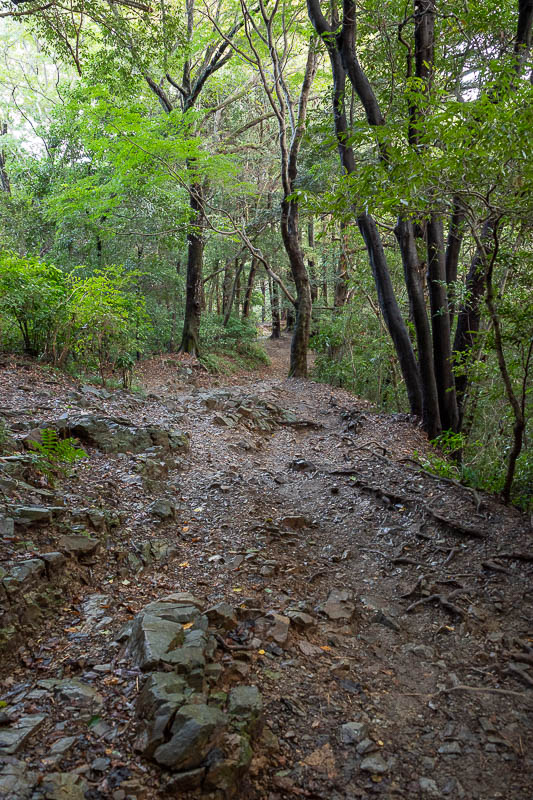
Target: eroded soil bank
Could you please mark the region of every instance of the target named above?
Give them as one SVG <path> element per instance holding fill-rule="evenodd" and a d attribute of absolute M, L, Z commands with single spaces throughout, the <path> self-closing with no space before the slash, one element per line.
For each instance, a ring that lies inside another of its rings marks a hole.
<path fill-rule="evenodd" d="M 407 417 L 381 414 L 348 393 L 309 381 L 284 379 L 289 341 L 268 344 L 273 364 L 261 372 L 214 380 L 178 358 L 162 357 L 143 364 L 140 376 L 146 395 L 90 388 L 29 363 L 3 360 L 0 377 L 0 414 L 17 443 L 45 427 L 77 432 L 90 456 L 52 488 L 21 450 L 0 462 L 3 507 L 0 531 L 1 635 L 0 798 L 97 798 L 230 797 L 271 800 L 294 797 L 325 798 L 531 798 L 533 708 L 532 537 L 528 519 L 490 497 L 421 472 L 411 457 L 427 448 L 423 434 Z M 156 706 L 139 697 L 150 673 L 175 675 L 178 661 L 181 677 L 168 691 L 176 699 L 157 740 L 169 764 L 155 758 L 156 744 L 146 746 L 146 721 Z M 128 627 L 152 601 L 168 602 L 156 635 L 180 625 L 184 632 L 152 660 L 132 646 Z M 193 717 L 202 734 L 184 743 L 182 729 Z"/>

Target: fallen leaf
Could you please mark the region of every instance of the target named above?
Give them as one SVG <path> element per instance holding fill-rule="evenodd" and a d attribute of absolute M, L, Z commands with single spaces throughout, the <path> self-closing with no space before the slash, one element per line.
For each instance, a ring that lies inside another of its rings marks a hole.
<path fill-rule="evenodd" d="M 191 566 L 190 565 L 188 561 L 185 561 L 179 564 L 179 566 L 183 568 Z"/>

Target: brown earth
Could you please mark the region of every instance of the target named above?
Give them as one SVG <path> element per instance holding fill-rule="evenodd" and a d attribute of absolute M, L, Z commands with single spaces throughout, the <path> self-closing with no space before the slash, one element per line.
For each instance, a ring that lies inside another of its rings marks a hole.
<path fill-rule="evenodd" d="M 491 497 L 423 472 L 412 458 L 428 449 L 424 434 L 406 415 L 382 414 L 347 392 L 310 381 L 286 379 L 289 341 L 265 341 L 272 363 L 260 371 L 213 379 L 180 357 L 158 357 L 143 363 L 138 376 L 148 394 L 144 397 L 116 390 L 91 409 L 145 424 L 160 424 L 189 431 L 192 451 L 162 482 L 139 483 L 131 454 L 105 455 L 93 449 L 62 484 L 63 503 L 112 510 L 120 515 L 91 563 L 75 564 L 62 604 L 26 630 L 24 640 L 1 654 L 0 695 L 15 714 L 47 714 L 43 725 L 16 756 L 38 773 L 79 771 L 92 787 L 90 798 L 163 798 L 161 771 L 134 752 L 135 725 L 134 706 L 140 680 L 113 637 L 145 603 L 174 591 L 188 591 L 212 604 L 223 600 L 243 610 L 241 626 L 221 642 L 219 654 L 231 679 L 257 685 L 263 694 L 266 732 L 256 747 L 249 779 L 235 797 L 259 800 L 305 797 L 335 800 L 372 797 L 530 800 L 533 759 L 533 643 L 532 536 L 528 519 Z M 72 410 L 77 382 L 22 361 L 5 360 L 0 376 L 0 409 L 42 420 Z M 207 407 L 202 394 L 224 385 L 233 395 L 253 396 L 293 411 L 300 425 L 278 425 L 266 432 L 240 424 L 214 424 L 223 411 Z M 31 692 L 40 679 L 70 676 L 86 681 L 103 693 L 106 733 L 100 736 L 58 702 Z M 46 524 L 0 542 L 2 562 L 12 562 L 53 549 L 58 530 Z M 173 558 L 129 573 L 124 557 L 152 538 L 163 539 L 177 548 Z M 292 607 L 312 617 L 310 626 L 282 625 L 278 641 L 253 621 L 269 612 L 281 615 Z M 107 626 L 96 631 L 84 618 L 83 604 L 93 595 L 103 595 Z M 148 512 L 148 504 L 161 496 L 177 504 L 177 518 L 157 523 Z M 48 761 L 50 742 L 69 735 L 77 740 L 59 764 Z M 365 723 L 358 740 L 349 743 L 344 723 Z M 91 768 L 96 758 L 108 759 L 102 773 Z"/>

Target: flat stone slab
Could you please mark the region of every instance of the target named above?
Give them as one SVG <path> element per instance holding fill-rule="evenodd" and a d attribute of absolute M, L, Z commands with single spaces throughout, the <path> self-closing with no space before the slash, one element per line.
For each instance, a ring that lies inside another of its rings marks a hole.
<path fill-rule="evenodd" d="M 335 588 L 331 590 L 323 609 L 328 618 L 332 620 L 351 620 L 354 615 L 355 610 L 355 606 L 353 602 L 353 594 L 346 590 Z"/>
<path fill-rule="evenodd" d="M 0 768 L 0 798 L 7 798 L 7 800 L 29 800 L 32 796 L 34 787 L 38 779 L 38 772 L 32 772 L 23 761 L 14 760 Z"/>
<path fill-rule="evenodd" d="M 57 543 L 58 550 L 77 556 L 76 557 L 93 554 L 97 549 L 99 545 L 99 541 L 83 535 L 66 535 L 61 537 Z"/>
<path fill-rule="evenodd" d="M 29 715 L 19 718 L 14 724 L 4 727 L 0 727 L 0 754 L 15 754 L 24 744 L 29 737 L 38 730 L 48 715 L 34 714 L 36 715 Z"/>
<path fill-rule="evenodd" d="M 103 705 L 103 697 L 98 691 L 89 685 L 77 679 L 71 678 L 66 679 L 44 679 L 39 681 L 38 685 L 43 688 L 53 690 L 57 695 L 59 699 L 75 707 L 97 709 Z"/>

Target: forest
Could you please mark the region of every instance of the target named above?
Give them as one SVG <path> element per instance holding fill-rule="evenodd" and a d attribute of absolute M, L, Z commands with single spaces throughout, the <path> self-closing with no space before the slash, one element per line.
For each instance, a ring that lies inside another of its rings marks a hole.
<path fill-rule="evenodd" d="M 0 800 L 156 800 L 167 797 L 257 800 L 387 798 L 530 800 L 533 683 L 532 576 L 533 450 L 531 444 L 533 349 L 533 0 L 0 0 Z"/>
<path fill-rule="evenodd" d="M 289 375 L 306 377 L 309 347 L 316 353 L 313 376 L 366 398 L 382 409 L 412 413 L 452 462 L 452 475 L 528 507 L 533 473 L 527 435 L 533 327 L 531 229 L 531 3 L 393 2 L 325 8 L 317 2 L 249 6 L 245 3 L 191 3 L 184 4 L 97 3 L 4 4 L 2 12 L 1 114 L 1 348 L 6 352 L 21 351 L 71 371 L 130 375 L 137 360 L 150 353 L 179 351 L 197 356 L 213 372 L 230 368 L 223 353 L 233 351 L 250 363 L 264 358 L 255 341 L 257 323 L 268 323 L 275 338 L 283 325 L 293 335 Z"/>

